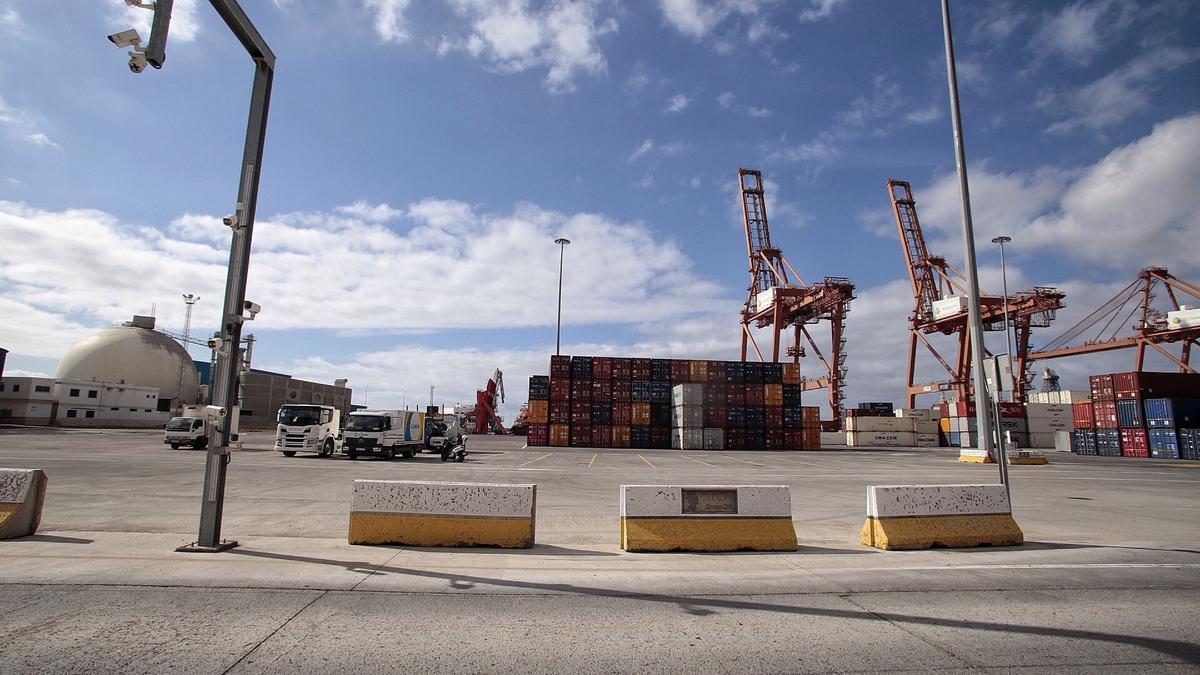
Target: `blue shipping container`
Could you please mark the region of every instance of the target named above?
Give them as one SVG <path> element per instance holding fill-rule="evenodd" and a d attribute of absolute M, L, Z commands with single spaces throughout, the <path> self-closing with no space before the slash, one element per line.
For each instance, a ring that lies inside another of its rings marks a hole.
<path fill-rule="evenodd" d="M 1190 460 L 1200 460 L 1200 429 L 1179 429 L 1179 444 L 1180 458 Z"/>
<path fill-rule="evenodd" d="M 1086 430 L 1075 430 L 1072 435 L 1073 449 L 1078 455 L 1097 455 L 1096 438 L 1095 431 L 1088 429 Z"/>
<path fill-rule="evenodd" d="M 1141 401 L 1137 400 L 1118 400 L 1116 404 L 1118 427 L 1122 429 L 1141 429 L 1145 427 L 1143 413 L 1143 406 Z"/>
<path fill-rule="evenodd" d="M 1149 428 L 1188 428 L 1200 426 L 1200 399 L 1184 399 L 1178 398 L 1170 399 L 1161 398 L 1145 400 L 1146 423 Z"/>
<path fill-rule="evenodd" d="M 1151 456 L 1155 458 L 1180 459 L 1178 437 L 1175 429 L 1151 429 L 1148 433 L 1148 437 Z"/>
<path fill-rule="evenodd" d="M 961 436 L 960 432 L 949 432 L 949 442 L 951 447 L 959 447 Z"/>
<path fill-rule="evenodd" d="M 1116 456 L 1118 457 L 1122 455 L 1120 433 L 1118 429 L 1096 429 L 1096 442 L 1097 454 L 1103 456 Z"/>

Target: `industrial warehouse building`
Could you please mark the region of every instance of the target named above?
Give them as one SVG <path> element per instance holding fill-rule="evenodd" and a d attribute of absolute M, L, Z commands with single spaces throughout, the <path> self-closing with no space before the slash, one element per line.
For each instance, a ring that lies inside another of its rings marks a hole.
<path fill-rule="evenodd" d="M 328 405 L 337 408 L 343 416 L 349 413 L 352 390 L 346 387 L 346 380 L 338 380 L 332 385 L 296 379 L 288 375 L 255 369 L 251 369 L 241 375 L 242 406 L 239 424 L 241 429 L 250 430 L 275 428 L 279 408 L 285 404 L 307 404 Z"/>

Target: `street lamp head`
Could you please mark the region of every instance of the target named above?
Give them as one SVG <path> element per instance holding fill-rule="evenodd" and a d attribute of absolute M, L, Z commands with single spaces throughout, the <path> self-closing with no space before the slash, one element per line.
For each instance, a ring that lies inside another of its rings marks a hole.
<path fill-rule="evenodd" d="M 561 245 L 564 245 L 569 244 L 572 242 L 568 239 L 564 238 L 559 237 L 561 238 L 556 239 L 554 243 Z"/>
<path fill-rule="evenodd" d="M 993 243 L 997 243 L 1002 245 L 1008 243 L 1012 241 L 1011 237 L 1005 236 L 997 236 L 990 241 Z"/>

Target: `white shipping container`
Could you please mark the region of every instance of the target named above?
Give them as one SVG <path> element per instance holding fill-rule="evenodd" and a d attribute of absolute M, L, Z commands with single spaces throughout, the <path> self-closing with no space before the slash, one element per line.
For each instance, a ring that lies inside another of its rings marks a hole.
<path fill-rule="evenodd" d="M 913 433 L 915 429 L 914 425 L 915 421 L 913 418 L 887 417 L 849 417 L 845 419 L 846 431 L 867 432 L 886 432 Z"/>
<path fill-rule="evenodd" d="M 1173 330 L 1200 326 L 1200 308 L 1193 308 L 1183 305 L 1180 310 L 1167 312 L 1167 326 L 1169 330 Z"/>
<path fill-rule="evenodd" d="M 917 433 L 915 436 L 915 447 L 939 447 L 939 435 L 935 433 Z"/>
<path fill-rule="evenodd" d="M 1026 413 L 1028 418 L 1072 418 L 1072 406 L 1055 403 L 1028 403 L 1026 406 Z M 1056 394 L 1060 392 L 1052 392 Z"/>
<path fill-rule="evenodd" d="M 1054 449 L 1061 452 L 1072 452 L 1071 432 L 1065 431 L 1059 431 L 1054 434 L 1055 438 Z"/>
<path fill-rule="evenodd" d="M 672 408 L 672 427 L 678 429 L 678 428 L 693 429 L 702 429 L 704 425 L 704 409 L 702 405 L 687 405 L 685 406 L 677 406 Z"/>
<path fill-rule="evenodd" d="M 1074 429 L 1074 420 L 1068 417 L 1064 419 L 1060 418 L 1030 418 L 1028 421 L 1028 431 L 1031 433 L 1052 433 L 1058 431 L 1069 431 Z"/>
<path fill-rule="evenodd" d="M 756 299 L 756 311 L 761 311 L 769 307 L 774 302 L 776 294 L 776 289 L 773 287 L 757 294 Z"/>
<path fill-rule="evenodd" d="M 964 432 L 960 434 L 960 447 L 965 448 L 973 448 L 978 447 L 979 443 L 978 433 L 975 433 Z"/>
<path fill-rule="evenodd" d="M 703 448 L 707 450 L 719 450 L 724 449 L 724 440 L 725 430 L 720 428 L 707 428 L 703 430 Z"/>
<path fill-rule="evenodd" d="M 704 449 L 704 431 L 701 427 L 694 429 L 672 429 L 672 447 L 676 449 L 691 450 L 700 450 Z"/>
<path fill-rule="evenodd" d="M 893 412 L 896 418 L 912 418 L 918 420 L 928 420 L 933 419 L 931 410 L 927 409 L 898 409 Z"/>
<path fill-rule="evenodd" d="M 672 389 L 672 405 L 676 407 L 680 406 L 703 405 L 704 401 L 703 390 L 703 384 L 693 383 L 675 385 Z"/>
<path fill-rule="evenodd" d="M 1069 405 L 1078 402 L 1086 401 L 1090 400 L 1091 396 L 1090 390 L 1064 390 L 1057 392 L 1059 397 L 1057 402 L 1064 405 Z"/>
<path fill-rule="evenodd" d="M 977 419 L 974 417 L 952 417 L 950 420 L 950 432 L 962 432 L 975 431 L 977 427 Z"/>
<path fill-rule="evenodd" d="M 846 446 L 846 432 L 820 432 L 821 446 Z"/>
<path fill-rule="evenodd" d="M 857 431 L 847 431 L 846 436 L 846 445 L 850 447 L 915 447 L 915 434 L 911 432 Z"/>
<path fill-rule="evenodd" d="M 1031 433 L 1028 434 L 1029 442 L 1029 447 L 1043 449 L 1055 448 L 1055 433 Z"/>
<path fill-rule="evenodd" d="M 937 421 L 933 420 L 923 420 L 917 419 L 915 421 L 914 430 L 918 435 L 925 434 L 937 434 L 939 429 L 939 425 Z"/>
<path fill-rule="evenodd" d="M 968 304 L 966 296 L 954 296 L 932 302 L 932 312 L 934 320 L 938 320 L 960 314 L 966 311 Z"/>

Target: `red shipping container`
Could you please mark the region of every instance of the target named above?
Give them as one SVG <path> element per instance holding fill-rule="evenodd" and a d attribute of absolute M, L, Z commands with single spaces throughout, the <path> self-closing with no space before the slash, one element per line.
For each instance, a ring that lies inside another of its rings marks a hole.
<path fill-rule="evenodd" d="M 779 428 L 783 428 L 783 410 L 781 406 L 768 405 L 764 407 L 764 426 L 769 429 Z"/>
<path fill-rule="evenodd" d="M 1188 373 L 1139 371 L 1112 374 L 1115 399 L 1121 400 L 1153 398 L 1200 398 L 1200 375 Z"/>
<path fill-rule="evenodd" d="M 1096 427 L 1102 429 L 1115 429 L 1119 428 L 1116 410 L 1116 403 L 1114 399 L 1107 401 L 1095 401 L 1092 403 Z"/>
<path fill-rule="evenodd" d="M 686 360 L 679 360 L 678 359 L 670 361 L 671 378 L 672 383 L 677 384 L 690 382 L 690 362 Z"/>
<path fill-rule="evenodd" d="M 593 357 L 592 364 L 592 376 L 593 380 L 608 380 L 612 379 L 612 359 L 608 357 Z"/>
<path fill-rule="evenodd" d="M 718 361 L 708 361 L 706 368 L 707 382 L 712 383 L 724 383 L 727 369 L 725 367 L 724 362 Z"/>
<path fill-rule="evenodd" d="M 611 380 L 602 380 L 594 379 L 590 381 L 591 389 L 591 401 L 597 403 L 610 403 L 612 400 L 612 393 L 613 389 Z"/>
<path fill-rule="evenodd" d="M 956 417 L 972 417 L 976 416 L 976 410 L 974 402 L 967 403 L 959 401 L 951 402 L 951 404 L 954 414 L 949 416 Z"/>
<path fill-rule="evenodd" d="M 668 427 L 651 427 L 650 431 L 651 435 L 651 449 L 671 449 L 671 429 Z"/>
<path fill-rule="evenodd" d="M 591 439 L 592 447 L 601 448 L 608 448 L 612 447 L 612 427 L 607 425 L 597 425 L 592 427 L 591 432 Z"/>
<path fill-rule="evenodd" d="M 1129 457 L 1148 458 L 1150 455 L 1147 433 L 1145 429 L 1121 429 L 1120 432 L 1122 447 L 1122 456 Z"/>
<path fill-rule="evenodd" d="M 748 384 L 744 386 L 745 394 L 745 405 L 763 405 L 765 394 L 764 385 L 758 384 Z"/>
<path fill-rule="evenodd" d="M 704 405 L 726 405 L 726 388 L 724 384 L 720 383 L 713 383 L 703 386 Z"/>
<path fill-rule="evenodd" d="M 616 448 L 630 448 L 630 429 L 628 425 L 614 425 L 612 428 L 612 443 L 611 447 Z"/>
<path fill-rule="evenodd" d="M 784 430 L 780 428 L 769 428 L 764 431 L 764 448 L 770 450 L 777 450 L 784 449 Z"/>
<path fill-rule="evenodd" d="M 746 437 L 745 430 L 740 428 L 727 428 L 725 431 L 725 449 L 738 450 L 745 449 L 746 441 Z"/>
<path fill-rule="evenodd" d="M 570 356 L 561 356 L 557 355 L 551 357 L 550 374 L 551 378 L 570 379 L 571 374 L 570 361 Z"/>
<path fill-rule="evenodd" d="M 614 380 L 610 382 L 611 390 L 611 401 L 614 403 L 627 403 L 631 401 L 631 380 Z"/>
<path fill-rule="evenodd" d="M 804 449 L 804 430 L 800 429 L 784 429 L 784 449 L 791 450 L 800 450 Z"/>
<path fill-rule="evenodd" d="M 1026 418 L 1026 412 L 1024 404 L 1015 402 L 998 402 L 1001 417 L 1006 418 Z"/>
<path fill-rule="evenodd" d="M 571 385 L 571 398 L 573 402 L 591 401 L 591 380 L 572 380 Z"/>
<path fill-rule="evenodd" d="M 532 446 L 549 446 L 549 424 L 529 424 L 527 434 L 527 445 Z"/>
<path fill-rule="evenodd" d="M 549 423 L 554 424 L 569 424 L 571 415 L 571 403 L 567 400 L 553 400 L 549 402 L 548 417 Z"/>
<path fill-rule="evenodd" d="M 572 425 L 570 436 L 570 445 L 573 447 L 592 447 L 591 427 L 582 425 L 578 426 Z"/>
<path fill-rule="evenodd" d="M 727 407 L 723 405 L 710 405 L 705 407 L 704 414 L 704 426 L 708 428 L 723 428 L 727 426 Z"/>
<path fill-rule="evenodd" d="M 1072 403 L 1073 420 L 1075 429 L 1091 429 L 1095 428 L 1095 419 L 1091 400 Z"/>
<path fill-rule="evenodd" d="M 628 358 L 614 358 L 612 361 L 612 379 L 617 380 L 628 380 L 632 379 L 631 374 L 631 360 Z"/>
<path fill-rule="evenodd" d="M 551 400 L 569 400 L 571 397 L 571 380 L 568 378 L 551 378 L 550 385 L 550 396 Z"/>
<path fill-rule="evenodd" d="M 1089 377 L 1089 383 L 1093 402 L 1115 400 L 1115 394 L 1112 375 L 1094 375 Z"/>
<path fill-rule="evenodd" d="M 632 404 L 627 402 L 614 402 L 612 405 L 612 420 L 614 426 L 627 426 L 632 424 Z"/>
<path fill-rule="evenodd" d="M 726 392 L 725 396 L 727 405 L 732 406 L 741 406 L 746 404 L 745 389 L 745 385 L 739 384 L 728 384 L 726 387 Z"/>
<path fill-rule="evenodd" d="M 631 375 L 630 379 L 637 380 L 652 381 L 652 368 L 650 359 L 640 358 L 631 359 Z"/>

